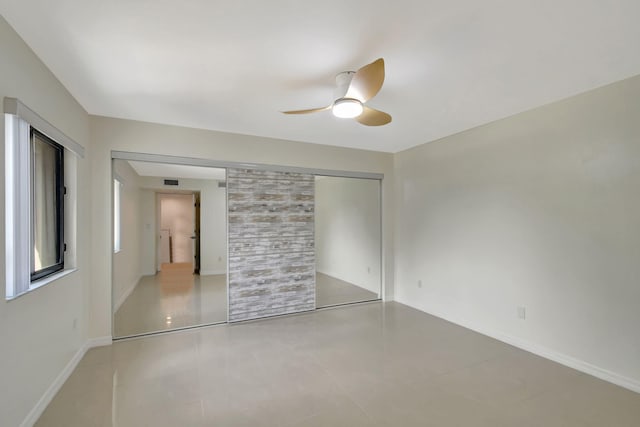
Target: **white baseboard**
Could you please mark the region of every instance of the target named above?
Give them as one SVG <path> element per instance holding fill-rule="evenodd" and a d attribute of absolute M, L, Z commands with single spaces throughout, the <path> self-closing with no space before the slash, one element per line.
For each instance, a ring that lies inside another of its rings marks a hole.
<path fill-rule="evenodd" d="M 140 281 L 143 276 L 141 275 L 126 291 L 124 294 L 122 294 L 116 302 L 114 308 L 114 313 L 117 312 L 120 307 L 124 302 L 130 295 L 136 287 L 137 285 Z"/>
<path fill-rule="evenodd" d="M 75 369 L 86 353 L 90 348 L 102 346 L 111 345 L 112 341 L 112 336 L 105 336 L 96 338 L 88 339 L 78 350 L 64 368 L 45 392 L 20 425 L 20 427 L 32 427 L 37 421 L 60 389 Z"/>
<path fill-rule="evenodd" d="M 490 330 L 472 325 L 467 321 L 453 318 L 445 314 L 426 310 L 411 302 L 396 298 L 395 301 L 399 303 L 413 308 L 437 317 L 495 339 L 534 354 L 595 377 L 635 392 L 640 394 L 640 381 L 622 375 L 594 365 L 580 359 L 575 358 L 532 342 L 497 331 Z"/>
<path fill-rule="evenodd" d="M 212 275 L 222 275 L 226 274 L 226 270 L 224 269 L 220 269 L 218 270 L 200 270 L 200 274 L 201 276 Z"/>
<path fill-rule="evenodd" d="M 86 350 L 88 350 L 92 348 L 106 346 L 111 345 L 113 341 L 111 336 L 103 336 L 101 337 L 91 338 L 87 340 L 86 344 L 87 348 Z"/>

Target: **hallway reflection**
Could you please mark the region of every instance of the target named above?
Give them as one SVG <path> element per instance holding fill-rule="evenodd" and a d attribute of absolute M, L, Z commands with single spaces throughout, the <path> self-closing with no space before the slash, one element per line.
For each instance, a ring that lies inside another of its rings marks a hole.
<path fill-rule="evenodd" d="M 118 338 L 223 322 L 227 322 L 226 266 L 227 262 L 226 233 L 226 169 L 114 159 L 113 164 L 114 188 L 114 223 L 113 286 L 113 337 Z"/>

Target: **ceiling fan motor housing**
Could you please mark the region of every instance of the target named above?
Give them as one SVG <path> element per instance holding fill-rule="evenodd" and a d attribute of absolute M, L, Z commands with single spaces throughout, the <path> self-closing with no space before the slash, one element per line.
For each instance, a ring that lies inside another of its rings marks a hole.
<path fill-rule="evenodd" d="M 334 99 L 339 99 L 344 97 L 347 92 L 352 79 L 355 74 L 355 71 L 346 71 L 340 73 L 336 75 L 335 79 L 336 83 L 336 88 L 334 92 Z"/>

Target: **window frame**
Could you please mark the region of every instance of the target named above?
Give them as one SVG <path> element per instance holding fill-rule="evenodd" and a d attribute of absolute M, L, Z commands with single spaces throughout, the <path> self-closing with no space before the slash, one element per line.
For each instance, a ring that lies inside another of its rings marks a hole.
<path fill-rule="evenodd" d="M 30 176 L 30 206 L 29 210 L 30 216 L 30 279 L 31 283 L 35 282 L 58 272 L 64 269 L 64 257 L 65 251 L 64 226 L 65 222 L 64 213 L 65 198 L 64 167 L 64 147 L 48 136 L 30 124 L 29 146 Z M 34 265 L 34 259 L 35 237 L 34 229 L 35 225 L 35 195 L 33 178 L 35 167 L 34 147 L 36 142 L 36 136 L 41 141 L 49 145 L 54 148 L 56 152 L 55 165 L 55 202 L 56 222 L 55 227 L 57 256 L 55 264 L 36 271 Z"/>
<path fill-rule="evenodd" d="M 4 117 L 4 139 L 4 267 L 4 301 L 14 301 L 31 292 L 60 280 L 78 271 L 78 233 L 77 225 L 79 216 L 78 205 L 80 199 L 78 177 L 80 163 L 85 157 L 85 148 L 16 98 L 3 97 Z M 31 196 L 30 179 L 31 171 L 30 164 L 31 126 L 63 147 L 63 168 L 61 172 L 65 186 L 61 200 L 64 211 L 63 220 L 63 238 L 64 268 L 34 281 L 31 280 L 31 261 L 33 248 L 31 244 L 31 215 L 30 210 Z"/>

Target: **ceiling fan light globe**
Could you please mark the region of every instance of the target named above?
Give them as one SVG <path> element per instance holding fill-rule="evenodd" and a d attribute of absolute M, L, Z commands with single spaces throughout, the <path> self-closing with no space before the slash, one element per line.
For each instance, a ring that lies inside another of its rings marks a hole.
<path fill-rule="evenodd" d="M 361 115 L 364 109 L 362 104 L 359 100 L 351 98 L 340 98 L 334 102 L 332 108 L 332 112 L 336 117 L 343 118 L 353 118 L 357 117 Z"/>

